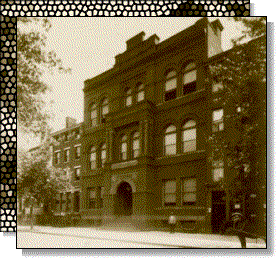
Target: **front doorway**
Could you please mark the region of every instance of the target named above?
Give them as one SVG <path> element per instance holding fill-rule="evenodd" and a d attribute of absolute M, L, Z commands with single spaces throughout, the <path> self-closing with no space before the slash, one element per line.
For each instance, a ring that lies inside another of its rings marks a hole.
<path fill-rule="evenodd" d="M 115 211 L 116 215 L 125 216 L 130 216 L 132 213 L 132 188 L 130 184 L 126 182 L 123 182 L 118 186 L 116 194 L 115 207 Z"/>
<path fill-rule="evenodd" d="M 224 191 L 213 191 L 212 194 L 212 214 L 211 218 L 212 232 L 215 233 L 219 233 L 219 231 L 223 223 L 226 219 L 226 195 Z"/>

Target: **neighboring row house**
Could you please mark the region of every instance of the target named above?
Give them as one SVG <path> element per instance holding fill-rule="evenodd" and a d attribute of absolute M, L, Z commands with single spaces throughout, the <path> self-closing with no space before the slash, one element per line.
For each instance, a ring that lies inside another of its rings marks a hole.
<path fill-rule="evenodd" d="M 62 179 L 67 182 L 65 190 L 61 191 L 57 196 L 55 214 L 62 215 L 70 213 L 78 213 L 80 208 L 80 185 L 81 165 L 80 161 L 81 155 L 81 144 L 80 140 L 81 130 L 81 123 L 77 124 L 75 119 L 68 117 L 66 119 L 66 128 L 56 132 L 52 133 L 51 136 L 53 138 L 51 147 L 52 157 L 52 167 L 60 168 L 63 174 Z"/>

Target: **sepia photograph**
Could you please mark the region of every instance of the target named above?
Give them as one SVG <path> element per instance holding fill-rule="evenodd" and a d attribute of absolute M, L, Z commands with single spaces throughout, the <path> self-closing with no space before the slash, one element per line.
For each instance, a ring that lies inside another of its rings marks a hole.
<path fill-rule="evenodd" d="M 17 248 L 199 248 L 248 248 L 267 249 L 267 200 L 266 153 L 267 149 L 266 94 L 266 83 L 267 18 L 257 17 L 40 17 L 17 17 L 17 244 Z"/>

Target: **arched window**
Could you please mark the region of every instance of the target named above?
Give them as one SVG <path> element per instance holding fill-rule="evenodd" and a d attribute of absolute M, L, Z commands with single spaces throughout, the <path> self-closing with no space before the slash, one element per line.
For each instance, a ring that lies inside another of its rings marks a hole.
<path fill-rule="evenodd" d="M 123 135 L 121 139 L 121 160 L 126 160 L 127 158 L 127 136 L 125 135 Z"/>
<path fill-rule="evenodd" d="M 183 152 L 188 152 L 195 151 L 196 149 L 196 122 L 192 120 L 187 121 L 183 127 L 182 142 L 183 140 Z"/>
<path fill-rule="evenodd" d="M 91 148 L 90 157 L 90 167 L 91 169 L 95 169 L 96 167 L 96 148 L 94 147 Z"/>
<path fill-rule="evenodd" d="M 138 83 L 137 88 L 137 102 L 143 101 L 145 97 L 144 86 L 142 83 Z"/>
<path fill-rule="evenodd" d="M 167 155 L 172 155 L 176 154 L 176 127 L 172 125 L 168 127 L 165 132 L 164 147 L 164 154 Z"/>
<path fill-rule="evenodd" d="M 103 167 L 106 162 L 106 144 L 104 143 L 101 147 L 101 166 Z"/>
<path fill-rule="evenodd" d="M 139 132 L 134 132 L 132 136 L 132 156 L 133 158 L 137 158 L 139 155 L 140 149 L 140 145 L 139 136 L 140 136 Z"/>
<path fill-rule="evenodd" d="M 127 106 L 131 106 L 132 104 L 132 89 L 131 88 L 127 88 L 126 90 L 126 94 L 125 105 Z"/>
<path fill-rule="evenodd" d="M 175 70 L 170 70 L 166 75 L 165 92 L 164 100 L 167 101 L 171 100 L 176 98 L 177 94 L 176 95 L 177 81 L 176 75 L 177 75 Z"/>
<path fill-rule="evenodd" d="M 91 126 L 96 126 L 97 124 L 97 108 L 96 104 L 92 104 L 91 109 Z"/>
<path fill-rule="evenodd" d="M 109 113 L 109 109 L 108 100 L 107 98 L 104 98 L 102 102 L 101 109 L 101 121 L 104 122 L 105 122 L 105 116 Z"/>
<path fill-rule="evenodd" d="M 190 93 L 196 91 L 196 66 L 194 62 L 191 62 L 185 67 L 183 77 L 183 95 L 189 94 Z"/>

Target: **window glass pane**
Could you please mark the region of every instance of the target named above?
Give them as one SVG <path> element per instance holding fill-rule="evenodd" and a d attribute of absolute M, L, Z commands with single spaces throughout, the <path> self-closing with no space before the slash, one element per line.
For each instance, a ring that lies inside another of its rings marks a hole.
<path fill-rule="evenodd" d="M 194 126 L 196 126 L 196 122 L 192 120 L 189 120 L 189 121 L 185 123 L 184 128 L 196 127 Z"/>
<path fill-rule="evenodd" d="M 166 78 L 170 78 L 176 76 L 176 71 L 172 70 L 174 71 L 170 71 L 167 75 Z"/>
<path fill-rule="evenodd" d="M 106 159 L 106 150 L 102 150 L 101 155 L 101 159 L 103 159 L 101 160 Z"/>
<path fill-rule="evenodd" d="M 128 96 L 126 99 L 126 106 L 130 106 L 132 103 L 132 96 Z"/>
<path fill-rule="evenodd" d="M 132 91 L 131 89 L 127 89 L 126 93 L 127 95 L 131 95 Z"/>
<path fill-rule="evenodd" d="M 167 134 L 165 137 L 165 143 L 166 147 L 168 145 L 176 144 L 176 133 L 171 133 L 173 134 Z"/>
<path fill-rule="evenodd" d="M 138 91 L 141 91 L 144 87 L 144 85 L 143 84 L 139 84 L 138 89 Z"/>
<path fill-rule="evenodd" d="M 137 149 L 133 151 L 133 157 L 135 158 L 139 156 L 139 149 Z"/>
<path fill-rule="evenodd" d="M 139 138 L 139 134 L 140 136 L 139 132 L 135 132 L 133 135 L 133 138 Z"/>
<path fill-rule="evenodd" d="M 195 202 L 196 200 L 196 194 L 194 193 L 187 193 L 183 195 L 183 202 Z"/>
<path fill-rule="evenodd" d="M 137 139 L 133 141 L 133 149 L 139 149 L 139 139 Z"/>
<path fill-rule="evenodd" d="M 95 161 L 96 159 L 96 153 L 91 153 L 90 157 L 90 161 Z"/>
<path fill-rule="evenodd" d="M 194 128 L 192 129 L 184 130 L 183 133 L 183 139 L 184 141 L 188 141 L 196 139 L 196 129 Z"/>
<path fill-rule="evenodd" d="M 175 203 L 176 201 L 176 195 L 174 194 L 166 194 L 165 197 L 165 203 Z"/>
<path fill-rule="evenodd" d="M 165 132 L 167 133 L 176 131 L 176 127 L 172 125 L 168 127 Z"/>
<path fill-rule="evenodd" d="M 196 80 L 196 70 L 193 70 L 189 72 L 184 74 L 183 77 L 183 83 L 186 84 L 187 84 Z"/>
<path fill-rule="evenodd" d="M 222 168 L 217 168 L 213 169 L 214 182 L 215 181 L 220 181 L 218 180 L 224 177 L 224 169 Z"/>
<path fill-rule="evenodd" d="M 167 155 L 172 155 L 176 154 L 176 145 L 168 145 L 170 146 L 166 146 L 165 153 Z"/>
<path fill-rule="evenodd" d="M 122 143 L 121 150 L 123 152 L 127 152 L 127 143 Z"/>
<path fill-rule="evenodd" d="M 167 81 L 166 80 L 165 87 L 165 91 L 169 91 L 176 88 L 177 83 L 177 79 L 175 78 L 171 79 Z"/>
<path fill-rule="evenodd" d="M 195 69 L 196 67 L 195 63 L 193 62 L 191 63 L 190 63 L 185 67 L 184 71 L 188 71 L 192 69 Z"/>
<path fill-rule="evenodd" d="M 138 91 L 137 100 L 139 102 L 144 100 L 144 91 L 140 91 L 139 93 Z"/>
<path fill-rule="evenodd" d="M 224 123 L 222 122 L 220 123 L 219 123 L 218 127 L 219 131 L 222 131 L 224 128 Z"/>
<path fill-rule="evenodd" d="M 96 198 L 96 191 L 94 190 L 90 190 L 90 196 L 89 194 L 90 199 L 92 199 Z"/>
<path fill-rule="evenodd" d="M 165 193 L 175 193 L 176 189 L 176 181 L 170 180 L 171 181 L 166 181 L 165 186 Z"/>
<path fill-rule="evenodd" d="M 102 111 L 102 115 L 104 115 L 108 114 L 109 110 L 109 109 L 108 105 L 104 106 L 103 105 Z"/>
<path fill-rule="evenodd" d="M 196 151 L 196 141 L 194 140 L 192 141 L 184 142 L 183 149 L 184 152 L 189 152 Z"/>
<path fill-rule="evenodd" d="M 185 180 L 183 184 L 183 188 L 184 192 L 192 192 L 196 191 L 196 180 L 194 179 L 187 179 L 189 180 Z"/>
<path fill-rule="evenodd" d="M 214 110 L 213 113 L 213 121 L 216 121 L 224 119 L 223 118 L 223 109 L 217 109 L 219 110 Z"/>

